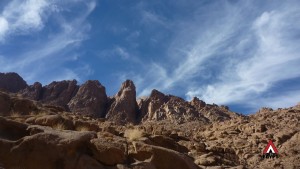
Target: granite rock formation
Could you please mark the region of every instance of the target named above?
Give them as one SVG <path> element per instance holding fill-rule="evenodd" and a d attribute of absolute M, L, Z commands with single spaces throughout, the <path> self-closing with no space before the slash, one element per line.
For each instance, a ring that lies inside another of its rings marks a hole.
<path fill-rule="evenodd" d="M 21 90 L 26 88 L 27 87 L 27 83 L 25 82 L 21 76 L 16 73 L 12 73 L 13 72 L 9 73 L 0 73 L 0 90 L 3 90 L 9 92 L 15 93 Z"/>
<path fill-rule="evenodd" d="M 125 80 L 127 81 L 123 82 L 119 91 L 112 99 L 111 104 L 106 115 L 106 118 L 115 122 L 116 123 L 124 124 L 125 123 L 133 123 L 133 124 L 137 122 L 137 116 L 138 108 L 136 100 L 136 91 L 134 83 L 130 80 Z"/>
<path fill-rule="evenodd" d="M 76 112 L 84 114 L 88 114 L 93 115 L 97 117 L 104 117 L 106 113 L 106 109 L 108 102 L 107 96 L 106 94 L 105 87 L 101 85 L 99 81 L 95 80 L 94 82 L 90 80 L 81 85 L 78 91 L 74 97 L 72 98 L 68 104 L 69 107 L 72 112 Z"/>

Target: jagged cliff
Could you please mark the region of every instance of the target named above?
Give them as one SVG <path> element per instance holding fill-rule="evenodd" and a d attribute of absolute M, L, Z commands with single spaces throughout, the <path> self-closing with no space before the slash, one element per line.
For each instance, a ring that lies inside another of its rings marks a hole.
<path fill-rule="evenodd" d="M 215 121 L 223 121 L 238 116 L 236 113 L 232 112 L 227 108 L 222 106 L 206 104 L 205 102 L 195 98 L 190 102 L 178 97 L 170 95 L 166 95 L 154 89 L 151 93 L 149 97 L 142 99 L 136 100 L 136 91 L 134 83 L 130 80 L 126 80 L 121 86 L 116 96 L 108 97 L 104 86 L 97 80 L 92 81 L 90 80 L 79 86 L 75 80 L 71 81 L 65 81 L 53 82 L 43 87 L 38 81 L 32 85 L 28 85 L 17 73 L 7 73 L 5 74 L 0 74 L 0 79 L 4 79 L 0 83 L 0 88 L 2 90 L 19 94 L 23 97 L 53 106 L 59 106 L 63 108 L 67 111 L 71 111 L 81 114 L 105 118 L 119 124 L 131 123 L 136 124 L 145 121 L 156 121 L 167 120 L 178 124 L 190 121 L 197 120 L 200 122 L 207 123 Z M 11 86 L 7 84 L 20 84 Z"/>

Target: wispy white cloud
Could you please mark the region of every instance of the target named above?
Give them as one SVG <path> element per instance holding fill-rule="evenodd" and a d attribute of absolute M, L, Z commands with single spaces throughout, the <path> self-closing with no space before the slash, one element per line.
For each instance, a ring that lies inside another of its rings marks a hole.
<path fill-rule="evenodd" d="M 166 28 L 170 28 L 169 27 L 167 20 L 163 17 L 153 12 L 149 11 L 143 10 L 141 14 L 142 16 L 142 23 L 144 23 L 148 25 L 158 25 L 162 26 Z"/>
<path fill-rule="evenodd" d="M 271 88 L 274 83 L 284 80 L 294 78 L 300 76 L 297 66 L 300 62 L 299 51 L 300 47 L 297 43 L 291 44 L 291 39 L 287 37 L 292 33 L 287 31 L 290 28 L 299 26 L 293 21 L 298 20 L 294 17 L 297 12 L 290 9 L 288 13 L 284 11 L 278 11 L 264 12 L 253 22 L 253 32 L 256 37 L 256 41 L 258 45 L 255 54 L 251 57 L 239 63 L 225 72 L 222 76 L 230 77 L 230 79 L 225 79 L 220 82 L 210 85 L 203 89 L 198 90 L 196 93 L 201 96 L 206 100 L 221 103 L 243 102 L 247 100 L 254 99 L 264 92 Z M 191 91 L 188 95 L 192 95 Z"/>
<path fill-rule="evenodd" d="M 2 42 L 4 40 L 6 33 L 7 32 L 9 28 L 9 24 L 7 20 L 6 19 L 6 18 L 0 16 L 0 42 Z"/>
<path fill-rule="evenodd" d="M 181 85 L 196 79 L 192 79 L 200 75 L 202 76 L 203 72 L 205 69 L 204 63 L 209 59 L 213 59 L 216 55 L 215 51 L 222 47 L 225 42 L 239 27 L 235 25 L 238 21 L 238 17 L 232 17 L 232 15 L 229 11 L 219 23 L 213 22 L 210 23 L 212 28 L 210 29 L 202 29 L 195 25 L 201 24 L 197 20 L 187 21 L 177 21 L 180 22 L 172 25 L 180 25 L 180 28 L 177 33 L 178 34 L 169 50 L 174 51 L 170 54 L 168 63 L 153 63 L 146 69 L 154 71 L 148 74 L 154 75 L 151 78 L 151 83 L 144 81 L 145 89 L 139 93 L 142 95 L 146 95 L 153 88 L 157 88 L 164 91 L 169 90 L 176 86 Z M 176 65 L 172 67 L 168 67 L 169 64 Z M 222 27 L 218 26 L 222 23 Z"/>
<path fill-rule="evenodd" d="M 126 48 L 120 46 L 116 46 L 110 49 L 103 50 L 98 53 L 99 58 L 115 58 L 124 60 L 128 60 L 131 57 L 129 53 Z"/>
<path fill-rule="evenodd" d="M 88 38 L 87 33 L 91 28 L 91 26 L 86 20 L 87 18 L 94 9 L 96 5 L 96 1 L 78 1 L 77 3 L 83 7 L 82 11 L 77 11 L 80 13 L 69 20 L 59 13 L 63 11 L 64 6 L 58 2 L 54 1 L 51 1 L 55 7 L 60 5 L 60 10 L 54 10 L 53 13 L 46 10 L 52 8 L 47 1 L 24 1 L 20 2 L 15 0 L 7 5 L 2 13 L 2 15 L 9 19 L 11 24 L 9 32 L 9 36 L 18 36 L 18 30 L 27 31 L 28 34 L 34 34 L 34 31 L 42 29 L 44 25 L 44 23 L 49 22 L 46 17 L 43 17 L 42 14 L 48 12 L 48 15 L 54 15 L 56 19 L 55 24 L 60 25 L 59 31 L 47 37 L 39 44 L 32 42 L 33 46 L 29 47 L 26 52 L 19 54 L 16 56 L 8 56 L 2 57 L 2 62 L 1 67 L 1 71 L 7 72 L 8 71 L 14 71 L 22 74 L 27 81 L 31 83 L 35 80 L 41 80 L 43 82 L 47 81 L 42 74 L 48 74 L 48 76 L 52 76 L 51 80 L 62 79 L 59 77 L 64 77 L 67 79 L 75 79 L 80 80 L 79 76 L 86 76 L 81 72 L 63 66 L 68 61 L 73 60 L 75 54 L 70 55 L 66 53 L 78 48 L 82 41 Z M 22 6 L 21 11 L 25 12 L 25 16 L 18 13 L 14 7 L 15 5 L 20 6 Z M 17 4 L 15 4 L 18 2 L 24 5 Z"/>
<path fill-rule="evenodd" d="M 50 3 L 45 0 L 31 0 L 25 1 L 17 0 L 13 0 L 6 6 L 0 15 L 0 21 L 1 27 L 3 26 L 0 31 L 0 38 L 2 41 L 8 36 L 11 34 L 25 34 L 29 32 L 29 31 L 38 30 L 42 29 L 44 25 L 42 17 L 44 16 L 46 9 L 49 9 Z"/>
<path fill-rule="evenodd" d="M 177 35 L 174 39 L 169 49 L 169 61 L 165 63 L 153 63 L 145 67 L 149 71 L 142 76 L 136 75 L 133 78 L 138 80 L 143 89 L 138 92 L 140 96 L 148 94 L 154 88 L 167 92 L 175 92 L 178 88 L 183 89 L 188 99 L 194 96 L 197 96 L 210 103 L 225 104 L 243 104 L 248 107 L 257 108 L 263 106 L 269 106 L 276 107 L 292 105 L 299 100 L 299 91 L 290 92 L 289 95 L 292 99 L 284 99 L 284 90 L 272 96 L 272 99 L 264 96 L 265 93 L 270 91 L 277 83 L 294 78 L 300 78 L 300 74 L 298 66 L 300 63 L 300 51 L 299 40 L 300 26 L 297 21 L 300 19 L 298 2 L 294 1 L 284 4 L 278 2 L 270 8 L 264 7 L 256 9 L 255 14 L 250 15 L 247 11 L 250 5 L 255 5 L 255 2 L 248 1 L 237 3 L 222 2 L 223 9 L 216 9 L 216 5 L 206 6 L 195 12 L 194 18 L 189 21 L 177 21 L 171 25 L 184 25 L 178 28 Z M 203 18 L 204 16 L 210 19 L 208 20 Z"/>

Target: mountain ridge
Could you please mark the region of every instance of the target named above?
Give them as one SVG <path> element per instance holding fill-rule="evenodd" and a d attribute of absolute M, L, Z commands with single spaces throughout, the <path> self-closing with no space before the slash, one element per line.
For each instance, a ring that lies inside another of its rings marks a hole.
<path fill-rule="evenodd" d="M 62 107 L 66 110 L 96 117 L 106 118 L 120 124 L 130 123 L 137 124 L 143 121 L 152 120 L 156 121 L 163 120 L 169 120 L 176 123 L 182 123 L 195 120 L 201 121 L 205 123 L 213 121 L 223 121 L 239 115 L 229 110 L 229 108 L 225 106 L 220 106 L 213 104 L 207 104 L 203 101 L 196 98 L 189 102 L 179 97 L 171 95 L 166 95 L 155 89 L 154 88 L 149 96 L 143 99 L 141 98 L 137 102 L 135 85 L 130 79 L 123 82 L 118 92 L 113 96 L 107 96 L 105 87 L 97 80 L 87 80 L 83 85 L 78 85 L 76 80 L 72 80 L 54 81 L 49 84 L 44 86 L 40 83 L 36 82 L 32 85 L 28 85 L 21 76 L 13 72 L 11 73 L 1 73 L 0 76 L 0 89 L 10 92 L 20 94 L 22 97 L 37 101 L 54 106 L 58 106 Z M 21 84 L 19 85 L 9 86 L 6 84 Z"/>

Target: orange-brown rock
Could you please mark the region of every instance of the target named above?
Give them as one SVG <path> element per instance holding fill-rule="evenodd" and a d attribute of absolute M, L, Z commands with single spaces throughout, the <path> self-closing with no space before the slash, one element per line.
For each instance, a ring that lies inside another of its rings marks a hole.
<path fill-rule="evenodd" d="M 136 91 L 134 83 L 130 80 L 126 80 L 122 85 L 118 93 L 115 95 L 107 113 L 106 118 L 110 120 L 120 124 L 128 123 L 136 123 L 137 121 L 137 114 L 138 108 L 136 100 Z"/>
<path fill-rule="evenodd" d="M 13 141 L 5 140 L 0 141 L 0 147 L 7 147 L 0 152 L 0 163 L 6 168 L 17 168 L 21 166 L 24 168 L 38 169 L 43 168 L 47 169 L 58 168 L 62 168 L 69 169 L 76 168 L 79 158 L 86 153 L 86 146 L 90 139 L 94 138 L 96 134 L 92 132 L 82 132 L 62 131 L 58 131 L 47 128 L 42 128 L 43 132 L 40 132 L 33 135 L 24 137 L 17 141 Z M 35 127 L 27 129 L 30 131 Z M 40 153 L 45 152 L 42 154 Z"/>
<path fill-rule="evenodd" d="M 151 167 L 155 167 L 157 169 L 165 169 L 169 168 L 176 169 L 198 169 L 199 167 L 193 163 L 193 159 L 184 154 L 168 149 L 161 147 L 139 143 L 135 143 L 135 147 L 134 151 L 130 153 L 130 158 L 132 158 L 132 160 L 141 161 L 143 161 L 152 164 Z"/>

